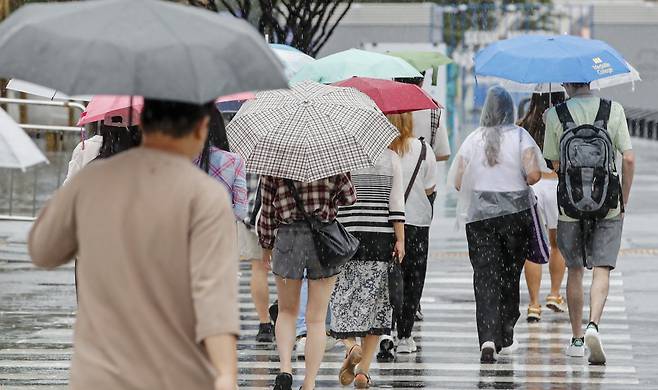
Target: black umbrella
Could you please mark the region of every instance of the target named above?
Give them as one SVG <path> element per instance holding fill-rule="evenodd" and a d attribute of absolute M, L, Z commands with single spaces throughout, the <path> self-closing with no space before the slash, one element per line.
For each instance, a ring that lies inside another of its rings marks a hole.
<path fill-rule="evenodd" d="M 221 95 L 250 90 L 285 88 L 287 83 L 282 66 L 263 38 L 245 21 L 201 9 L 158 0 L 98 0 L 52 4 L 32 4 L 24 6 L 0 25 L 0 76 L 7 78 L 15 77 L 55 89 L 69 95 L 107 94 L 112 95 L 133 95 L 195 103 L 207 102 Z"/>

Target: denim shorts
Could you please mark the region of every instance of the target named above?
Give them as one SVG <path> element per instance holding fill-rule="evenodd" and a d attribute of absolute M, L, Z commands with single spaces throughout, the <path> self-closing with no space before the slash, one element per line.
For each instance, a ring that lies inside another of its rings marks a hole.
<path fill-rule="evenodd" d="M 340 268 L 324 267 L 319 261 L 316 251 L 313 234 L 307 222 L 302 221 L 289 224 L 280 225 L 276 233 L 276 237 L 272 255 L 272 269 L 273 273 L 281 278 L 299 280 L 303 279 L 306 270 L 306 277 L 311 280 L 322 279 L 334 276 L 340 273 Z"/>
<path fill-rule="evenodd" d="M 567 267 L 571 268 L 586 267 L 590 270 L 594 267 L 607 267 L 611 269 L 615 268 L 620 248 L 623 228 L 623 220 L 621 215 L 613 218 L 594 221 L 577 221 L 573 222 L 559 221 L 557 239 L 559 248 L 565 259 Z"/>

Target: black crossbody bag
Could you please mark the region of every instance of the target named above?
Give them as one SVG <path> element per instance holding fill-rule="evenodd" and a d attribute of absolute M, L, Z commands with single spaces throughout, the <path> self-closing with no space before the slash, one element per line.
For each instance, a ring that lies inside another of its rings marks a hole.
<path fill-rule="evenodd" d="M 302 213 L 310 228 L 314 237 L 316 250 L 320 263 L 327 268 L 336 268 L 348 262 L 356 253 L 359 247 L 359 240 L 345 229 L 343 225 L 335 219 L 330 222 L 324 222 L 313 216 L 306 213 L 304 204 L 292 180 L 285 180 L 285 181 L 295 200 L 298 211 Z"/>

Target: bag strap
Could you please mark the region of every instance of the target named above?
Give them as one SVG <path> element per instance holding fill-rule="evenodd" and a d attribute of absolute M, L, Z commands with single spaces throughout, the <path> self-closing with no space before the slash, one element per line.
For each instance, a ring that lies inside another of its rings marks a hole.
<path fill-rule="evenodd" d="M 610 118 L 612 106 L 612 101 L 605 99 L 601 99 L 599 109 L 594 123 L 596 127 L 600 123 L 602 123 L 601 128 L 607 130 L 608 123 Z"/>
<path fill-rule="evenodd" d="M 293 181 L 289 179 L 285 179 L 284 181 L 288 187 L 292 194 L 295 201 L 297 210 L 302 213 L 305 219 L 311 224 L 311 217 L 307 214 L 305 210 L 304 203 L 301 198 L 297 189 Z"/>
<path fill-rule="evenodd" d="M 406 202 L 414 185 L 420 169 L 422 163 L 426 158 L 427 152 L 427 148 L 423 137 L 420 137 L 419 139 L 421 143 L 421 150 L 420 155 L 411 178 L 409 183 L 405 192 L 404 198 L 405 202 Z"/>
<path fill-rule="evenodd" d="M 556 112 L 565 132 L 572 126 L 569 125 L 574 125 L 575 122 L 569 110 L 566 102 L 556 105 Z"/>
<path fill-rule="evenodd" d="M 260 180 L 259 179 L 255 197 L 254 208 L 250 216 L 249 223 L 251 226 L 255 226 L 258 215 L 262 206 L 261 191 L 261 189 L 262 185 Z"/>

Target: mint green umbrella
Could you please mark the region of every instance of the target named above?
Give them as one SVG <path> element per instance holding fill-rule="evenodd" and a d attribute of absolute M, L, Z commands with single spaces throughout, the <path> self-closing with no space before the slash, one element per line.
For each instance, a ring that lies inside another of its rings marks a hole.
<path fill-rule="evenodd" d="M 385 79 L 401 78 L 422 77 L 418 70 L 405 61 L 400 58 L 384 54 L 356 49 L 349 49 L 317 60 L 306 65 L 291 79 L 291 83 L 297 83 L 306 80 L 310 80 L 326 84 L 344 80 L 355 76 Z"/>
<path fill-rule="evenodd" d="M 447 56 L 437 51 L 395 51 L 387 53 L 388 54 L 403 59 L 416 68 L 418 71 L 422 72 L 433 68 L 433 85 L 436 85 L 436 79 L 439 66 L 447 65 L 453 62 L 453 60 Z"/>

